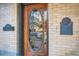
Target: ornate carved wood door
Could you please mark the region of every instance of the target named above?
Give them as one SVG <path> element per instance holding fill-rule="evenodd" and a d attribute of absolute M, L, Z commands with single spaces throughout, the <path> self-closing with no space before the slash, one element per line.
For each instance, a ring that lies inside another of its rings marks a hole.
<path fill-rule="evenodd" d="M 48 38 L 47 33 L 47 26 L 48 28 L 47 23 L 48 25 L 47 20 L 48 20 L 47 17 L 47 4 L 26 4 L 24 7 L 24 55 L 27 56 L 25 55 L 30 56 L 44 56 L 48 55 L 47 51 L 48 52 L 47 44 L 48 46 L 47 40 L 48 40 L 47 36 Z"/>

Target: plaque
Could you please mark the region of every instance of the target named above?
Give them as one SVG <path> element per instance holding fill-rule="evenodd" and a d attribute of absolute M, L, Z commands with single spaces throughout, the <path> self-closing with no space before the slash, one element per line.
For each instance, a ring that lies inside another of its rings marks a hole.
<path fill-rule="evenodd" d="M 3 31 L 14 31 L 14 27 L 9 24 L 7 24 L 3 27 Z"/>
<path fill-rule="evenodd" d="M 72 35 L 73 33 L 73 23 L 70 18 L 66 17 L 64 18 L 63 18 L 62 22 L 60 24 L 60 34 L 63 35 Z"/>

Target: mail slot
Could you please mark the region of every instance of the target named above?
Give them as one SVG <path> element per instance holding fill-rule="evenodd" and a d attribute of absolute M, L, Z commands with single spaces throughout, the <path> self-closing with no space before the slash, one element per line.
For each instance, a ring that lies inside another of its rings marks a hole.
<path fill-rule="evenodd" d="M 73 23 L 69 17 L 65 17 L 65 19 L 64 17 L 61 23 L 60 21 L 60 34 L 63 35 L 72 35 L 73 33 Z"/>

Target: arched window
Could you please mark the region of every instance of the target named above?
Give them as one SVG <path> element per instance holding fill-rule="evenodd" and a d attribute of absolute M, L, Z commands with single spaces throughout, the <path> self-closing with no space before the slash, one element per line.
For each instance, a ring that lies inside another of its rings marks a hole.
<path fill-rule="evenodd" d="M 66 18 L 63 18 L 62 22 L 60 24 L 60 34 L 63 35 L 72 35 L 73 33 L 73 23 L 69 17 L 64 17 Z"/>

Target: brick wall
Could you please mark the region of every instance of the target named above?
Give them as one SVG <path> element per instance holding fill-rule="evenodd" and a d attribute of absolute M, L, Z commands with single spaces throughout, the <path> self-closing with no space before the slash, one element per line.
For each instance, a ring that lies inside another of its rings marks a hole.
<path fill-rule="evenodd" d="M 3 3 L 1 4 L 0 5 L 0 55 L 16 55 L 17 53 L 17 4 L 11 4 Z M 3 27 L 7 24 L 9 24 L 15 27 L 15 30 L 13 31 L 3 31 Z"/>
<path fill-rule="evenodd" d="M 63 55 L 61 56 L 66 55 L 79 55 L 79 4 L 58 4 L 52 3 L 54 4 L 48 4 L 48 9 L 49 23 L 49 55 Z M 73 23 L 73 35 L 60 35 L 60 23 L 64 17 L 69 17 Z"/>

